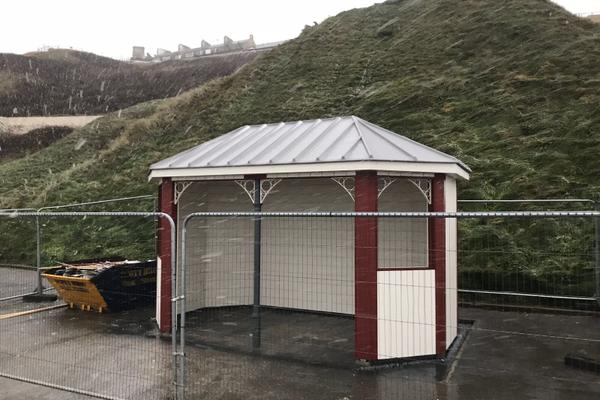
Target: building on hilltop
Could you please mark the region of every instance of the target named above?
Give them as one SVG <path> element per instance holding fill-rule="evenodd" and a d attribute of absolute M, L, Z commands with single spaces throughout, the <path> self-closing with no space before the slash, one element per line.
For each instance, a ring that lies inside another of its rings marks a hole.
<path fill-rule="evenodd" d="M 144 55 L 145 51 L 144 47 L 134 45 L 131 60 L 134 61 L 146 61 L 157 62 L 173 60 L 190 59 L 211 55 L 231 53 L 252 50 L 263 50 L 271 48 L 282 42 L 271 43 L 257 46 L 252 35 L 250 35 L 249 39 L 235 41 L 225 35 L 223 43 L 214 45 L 202 39 L 201 46 L 196 48 L 191 48 L 183 44 L 179 44 L 177 50 L 172 52 L 168 50 L 159 48 L 154 56 L 148 54 Z"/>

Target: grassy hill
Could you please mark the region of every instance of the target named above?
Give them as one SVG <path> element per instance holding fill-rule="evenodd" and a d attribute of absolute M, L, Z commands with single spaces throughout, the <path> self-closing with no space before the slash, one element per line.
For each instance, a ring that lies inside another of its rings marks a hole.
<path fill-rule="evenodd" d="M 42 149 L 48 146 L 58 140 L 73 132 L 73 128 L 62 126 L 49 126 L 31 130 L 25 134 L 17 135 L 0 131 L 0 163 L 10 161 Z"/>
<path fill-rule="evenodd" d="M 4 116 L 102 114 L 124 108 L 144 101 L 174 96 L 217 77 L 228 75 L 256 57 L 256 53 L 248 53 L 205 58 L 195 60 L 146 64 L 135 64 L 123 62 L 83 52 L 60 49 L 52 49 L 46 52 L 29 53 L 23 56 L 11 54 L 0 54 L 0 116 Z"/>
<path fill-rule="evenodd" d="M 152 193 L 157 189 L 146 181 L 149 164 L 245 124 L 354 114 L 456 156 L 468 164 L 474 172 L 471 182 L 461 184 L 460 194 L 462 198 L 600 197 L 600 108 L 600 26 L 574 16 L 546 0 L 397 0 L 362 9 L 348 11 L 305 30 L 300 37 L 283 45 L 230 75 L 170 99 L 145 103 L 109 115 L 84 128 L 78 130 L 36 154 L 0 166 L 0 207 L 21 207 Z M 134 253 L 152 248 L 122 243 L 103 247 L 107 251 Z M 477 233 L 484 240 L 487 235 L 517 242 L 522 236 L 486 229 Z M 575 229 L 568 241 L 581 245 L 589 232 Z M 68 235 L 58 232 L 52 240 L 57 243 Z M 98 232 L 109 229 L 99 224 Z M 93 247 L 81 251 L 94 253 Z"/>

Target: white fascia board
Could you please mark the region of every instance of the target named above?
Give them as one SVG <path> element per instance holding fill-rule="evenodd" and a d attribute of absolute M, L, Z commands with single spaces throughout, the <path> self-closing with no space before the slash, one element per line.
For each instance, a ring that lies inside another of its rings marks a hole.
<path fill-rule="evenodd" d="M 205 177 L 229 179 L 233 176 L 261 174 L 265 175 L 286 174 L 290 176 L 294 174 L 329 173 L 364 171 L 375 171 L 395 173 L 422 173 L 429 174 L 440 173 L 462 178 L 468 180 L 471 175 L 457 164 L 447 163 L 396 162 L 376 161 L 357 161 L 355 162 L 339 162 L 304 164 L 263 165 L 249 166 L 215 167 L 162 169 L 152 170 L 149 176 L 149 180 L 164 178 L 172 178 L 178 180 L 185 179 L 200 179 Z"/>

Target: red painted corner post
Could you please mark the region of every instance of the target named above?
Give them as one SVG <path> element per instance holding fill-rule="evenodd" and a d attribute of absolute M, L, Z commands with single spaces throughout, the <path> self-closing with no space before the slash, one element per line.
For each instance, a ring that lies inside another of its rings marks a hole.
<path fill-rule="evenodd" d="M 355 358 L 361 360 L 377 360 L 378 356 L 377 339 L 377 263 L 378 259 L 377 238 L 377 217 L 356 217 L 355 222 Z M 357 172 L 355 179 L 355 212 L 376 212 L 378 208 L 377 204 L 378 190 L 378 180 L 376 172 Z"/>
<path fill-rule="evenodd" d="M 429 223 L 429 257 L 430 267 L 435 270 L 436 331 L 436 356 L 439 358 L 444 358 L 446 354 L 446 247 L 445 218 L 430 218 Z M 445 175 L 441 174 L 435 174 L 432 180 L 431 203 L 429 210 L 432 212 L 445 212 L 444 192 Z"/>
<path fill-rule="evenodd" d="M 160 319 L 159 328 L 161 332 L 169 332 L 171 328 L 171 300 L 172 296 L 171 289 L 171 285 L 172 281 L 171 276 L 171 228 L 169 223 L 165 218 L 160 218 L 157 235 L 158 241 L 158 254 L 161 264 L 160 289 Z M 174 200 L 174 184 L 170 178 L 163 178 L 159 188 L 159 208 L 161 212 L 168 214 L 176 221 L 176 206 Z"/>

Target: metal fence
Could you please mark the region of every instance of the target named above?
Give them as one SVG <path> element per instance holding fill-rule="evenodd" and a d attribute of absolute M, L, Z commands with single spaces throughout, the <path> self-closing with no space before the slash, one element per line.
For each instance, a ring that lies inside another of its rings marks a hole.
<path fill-rule="evenodd" d="M 153 306 L 107 314 L 67 310 L 61 302 L 39 305 L 26 304 L 17 299 L 0 302 L 0 376 L 101 398 L 114 399 L 344 399 L 388 399 L 569 398 L 576 386 L 578 398 L 596 398 L 600 393 L 596 375 L 566 366 L 564 360 L 581 367 L 600 357 L 597 292 L 599 252 L 594 238 L 600 213 L 591 211 L 513 212 L 407 213 L 201 213 L 180 217 L 178 255 L 172 247 L 171 304 L 174 330 L 171 335 L 157 333 Z M 45 259 L 48 264 L 92 255 L 109 257 L 116 250 L 152 255 L 155 218 L 171 219 L 164 214 L 141 212 L 0 212 L 0 223 L 8 223 L 32 243 L 11 243 L 5 247 L 35 249 L 35 220 L 41 221 Z M 376 277 L 356 275 L 366 260 L 375 261 Z M 376 230 L 376 243 L 369 240 L 355 230 L 363 224 Z M 442 220 L 446 236 L 442 241 L 431 238 Z M 445 266 L 443 281 L 435 280 L 442 259 Z M 98 230 L 94 235 L 85 234 L 86 225 Z M 175 229 L 171 229 L 171 242 L 175 243 Z M 10 279 L 2 279 L 0 286 L 10 284 Z M 453 226 L 459 233 L 452 241 Z"/>
<path fill-rule="evenodd" d="M 8 378 L 93 397 L 109 399 L 165 399 L 174 397 L 175 367 L 174 336 L 160 334 L 156 328 L 155 309 L 156 294 L 152 294 L 139 303 L 149 305 L 131 310 L 126 306 L 123 311 L 106 314 L 69 310 L 62 301 L 40 304 L 24 303 L 18 299 L 0 302 L 0 377 Z M 138 239 L 127 234 L 132 226 L 149 227 L 149 231 L 154 237 L 153 226 L 155 219 L 164 219 L 171 225 L 171 243 L 175 243 L 175 224 L 168 214 L 150 212 L 0 212 L 0 221 L 8 220 L 26 225 L 35 220 L 50 222 L 69 233 L 73 240 L 56 242 L 63 246 L 65 253 L 89 257 L 82 249 L 90 245 L 86 240 L 98 240 L 95 259 L 112 253 L 115 239 L 111 235 L 74 238 L 73 233 L 86 226 L 93 227 L 101 226 L 98 220 L 108 221 L 110 226 L 122 228 L 115 232 L 127 238 L 116 238 L 119 242 L 125 239 L 142 249 L 146 248 L 146 237 Z M 2 278 L 2 288 L 13 279 L 21 278 L 9 275 Z M 154 246 L 145 257 L 155 257 Z M 175 277 L 171 276 L 171 284 L 174 292 Z M 5 383 L 10 397 L 11 383 Z M 175 249 L 173 245 L 171 257 L 174 261 Z M 108 290 L 107 295 L 119 294 Z"/>
<path fill-rule="evenodd" d="M 600 358 L 600 339 L 596 336 L 598 304 L 595 297 L 598 269 L 595 226 L 600 215 L 599 211 L 531 212 L 391 213 L 197 213 L 186 216 L 181 225 L 178 294 L 184 298 L 180 312 L 179 353 L 185 354 L 185 362 L 180 365 L 180 398 L 204 398 L 419 399 L 522 398 L 563 398 L 575 384 L 583 384 L 582 395 L 592 398 L 600 393 L 593 376 L 566 367 L 562 359 L 576 353 Z M 360 281 L 355 227 L 360 219 L 377 220 L 377 273 L 375 281 Z M 432 245 L 430 232 L 433 220 L 443 220 L 446 227 L 458 222 L 458 243 L 447 237 L 443 245 Z M 441 285 L 429 263 L 444 253 L 445 261 L 457 260 L 457 275 L 452 277 L 451 264 Z M 367 295 L 374 303 L 364 305 L 358 294 L 360 284 L 366 284 L 376 292 Z M 357 347 L 375 343 L 375 350 L 366 364 Z M 443 361 L 435 361 L 440 339 L 448 349 Z M 446 299 L 440 315 L 436 298 Z M 523 388 L 512 393 L 507 381 Z M 375 331 L 358 327 L 364 322 Z M 460 306 L 457 317 L 450 309 Z"/>
<path fill-rule="evenodd" d="M 574 218 L 521 220 L 496 218 L 463 219 L 459 221 L 460 240 L 461 266 L 459 273 L 459 291 L 464 301 L 508 306 L 525 305 L 556 308 L 561 307 L 590 309 L 600 298 L 600 219 L 578 219 Z M 458 200 L 461 211 L 492 212 L 512 210 L 517 211 L 538 211 L 574 209 L 578 211 L 593 211 L 598 209 L 597 203 L 591 199 L 568 198 L 564 199 L 548 199 Z M 591 254 L 592 265 L 588 259 L 581 254 Z M 511 249 L 512 257 L 506 257 L 507 248 Z"/>
<path fill-rule="evenodd" d="M 41 294 L 52 289 L 43 287 L 40 269 L 56 261 L 65 261 L 87 257 L 96 257 L 109 256 L 119 252 L 128 254 L 133 257 L 153 251 L 156 228 L 153 221 L 145 221 L 140 225 L 131 221 L 117 223 L 112 226 L 110 221 L 80 221 L 66 220 L 58 221 L 42 217 L 33 217 L 25 220 L 21 219 L 7 218 L 0 219 L 0 270 L 10 283 L 0 286 L 0 301 L 10 300 L 32 294 Z M 119 207 L 119 211 L 133 211 L 156 212 L 156 196 L 133 196 L 127 197 L 42 207 L 38 209 L 29 208 L 0 210 L 2 213 L 43 212 L 73 210 L 81 212 L 91 212 L 114 211 L 114 207 Z M 126 231 L 137 236 L 129 250 L 122 240 L 120 244 L 108 238 L 112 236 L 125 238 L 132 237 Z M 14 246 L 15 237 L 19 242 L 19 246 Z M 80 228 L 74 229 L 73 224 L 77 224 Z M 66 230 L 64 224 L 70 224 Z M 43 241 L 46 234 L 47 240 Z M 101 243 L 103 248 L 98 248 Z"/>

